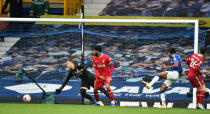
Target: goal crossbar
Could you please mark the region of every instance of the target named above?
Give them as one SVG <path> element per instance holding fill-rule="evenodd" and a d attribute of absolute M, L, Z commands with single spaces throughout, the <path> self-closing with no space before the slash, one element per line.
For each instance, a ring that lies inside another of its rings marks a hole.
<path fill-rule="evenodd" d="M 0 21 L 4 21 L 9 22 L 7 21 L 20 22 L 81 22 L 85 23 L 90 22 L 100 23 L 102 22 L 107 23 L 105 22 L 110 23 L 191 23 L 193 24 L 198 23 L 198 20 L 183 20 L 171 19 L 173 20 L 165 19 L 69 19 L 53 18 L 0 18 Z"/>

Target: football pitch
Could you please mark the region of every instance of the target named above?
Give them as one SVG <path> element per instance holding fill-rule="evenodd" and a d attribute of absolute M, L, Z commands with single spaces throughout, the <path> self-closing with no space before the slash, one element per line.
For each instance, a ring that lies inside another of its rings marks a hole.
<path fill-rule="evenodd" d="M 0 114 L 210 114 L 210 110 L 200 110 L 196 109 L 176 108 L 170 108 L 166 109 L 152 108 L 132 107 L 123 107 L 117 106 L 113 107 L 107 106 L 101 106 L 81 105 L 70 105 L 54 104 L 56 105 L 48 104 L 0 104 Z"/>

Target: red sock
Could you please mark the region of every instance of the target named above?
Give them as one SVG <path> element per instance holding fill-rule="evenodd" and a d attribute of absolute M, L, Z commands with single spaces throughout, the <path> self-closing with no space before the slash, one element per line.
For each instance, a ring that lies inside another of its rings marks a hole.
<path fill-rule="evenodd" d="M 196 93 L 197 103 L 197 105 L 200 100 L 199 101 L 200 96 L 199 98 L 200 92 L 201 91 L 197 91 Z"/>
<path fill-rule="evenodd" d="M 199 91 L 198 97 L 197 104 L 202 104 L 205 94 L 205 91 Z"/>
<path fill-rule="evenodd" d="M 114 101 L 114 97 L 111 89 L 108 89 L 108 93 L 111 101 Z"/>
<path fill-rule="evenodd" d="M 99 97 L 98 90 L 96 93 L 94 90 L 94 95 L 96 102 L 99 102 Z"/>

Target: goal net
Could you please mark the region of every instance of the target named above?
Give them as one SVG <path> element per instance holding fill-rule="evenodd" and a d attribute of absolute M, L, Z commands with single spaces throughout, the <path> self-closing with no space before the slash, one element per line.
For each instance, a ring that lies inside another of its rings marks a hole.
<path fill-rule="evenodd" d="M 103 53 L 108 55 L 112 58 L 114 67 L 113 74 L 112 88 L 116 99 L 120 101 L 122 100 L 126 101 L 130 100 L 137 101 L 141 99 L 156 99 L 159 97 L 157 91 L 161 84 L 162 80 L 159 80 L 160 83 L 155 86 L 151 93 L 143 87 L 140 82 L 143 79 L 147 81 L 151 80 L 151 76 L 157 73 L 166 70 L 162 68 L 162 64 L 169 64 L 169 58 L 166 50 L 171 47 L 175 48 L 178 54 L 181 56 L 184 72 L 177 82 L 173 87 L 178 87 L 181 82 L 185 90 L 184 92 L 173 93 L 171 88 L 166 99 L 173 100 L 175 95 L 180 96 L 182 100 L 187 98 L 190 101 L 185 94 L 189 91 L 190 87 L 187 78 L 187 74 L 188 68 L 185 63 L 186 59 L 192 54 L 198 52 L 198 48 L 205 45 L 206 30 L 199 30 L 198 20 L 154 20 L 150 19 L 146 20 L 138 19 L 52 19 L 54 18 L 48 19 L 42 18 L 38 19 L 30 18 L 0 18 L 0 22 L 5 24 L 1 27 L 0 36 L 2 40 L 1 44 L 0 75 L 1 84 L 4 89 L 0 90 L 0 94 L 3 97 L 12 96 L 10 97 L 19 96 L 28 93 L 36 96 L 38 92 L 30 88 L 30 81 L 21 70 L 22 68 L 31 75 L 34 79 L 43 84 L 42 86 L 50 92 L 53 92 L 64 81 L 67 76 L 68 72 L 65 65 L 66 60 L 70 58 L 79 63 L 83 62 L 89 65 L 88 70 L 93 73 L 94 73 L 92 66 L 92 47 L 95 45 L 101 45 L 103 48 Z M 68 84 L 73 88 L 69 90 L 65 89 L 66 93 L 60 97 L 79 98 L 79 92 L 80 80 L 76 78 Z M 68 91 L 72 91 L 76 93 L 69 96 L 67 95 Z M 58 84 L 48 88 L 49 84 Z M 88 91 L 92 96 L 93 94 L 92 89 Z M 100 98 L 106 98 L 103 94 Z M 27 84 L 22 87 L 21 84 Z M 179 98 L 175 98 L 175 100 L 180 100 Z M 78 89 L 74 89 L 75 85 Z M 208 73 L 205 69 L 204 72 Z"/>

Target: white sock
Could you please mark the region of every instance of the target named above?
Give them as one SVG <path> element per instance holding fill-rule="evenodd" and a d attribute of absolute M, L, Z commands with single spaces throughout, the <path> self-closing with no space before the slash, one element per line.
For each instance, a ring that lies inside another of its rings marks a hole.
<path fill-rule="evenodd" d="M 103 102 L 101 101 L 99 101 L 100 106 L 104 106 Z"/>
<path fill-rule="evenodd" d="M 151 86 L 156 82 L 159 80 L 159 76 L 155 76 L 149 84 Z"/>
<path fill-rule="evenodd" d="M 166 106 L 165 93 L 161 93 L 160 96 L 162 104 L 162 105 Z"/>
<path fill-rule="evenodd" d="M 115 102 L 113 101 L 111 101 L 111 104 L 115 104 Z"/>

